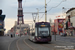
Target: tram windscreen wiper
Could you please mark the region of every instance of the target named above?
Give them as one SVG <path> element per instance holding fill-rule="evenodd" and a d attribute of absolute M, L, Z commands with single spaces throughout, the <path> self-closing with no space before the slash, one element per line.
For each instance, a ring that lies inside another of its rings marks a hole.
<path fill-rule="evenodd" d="M 48 36 L 48 34 L 49 36 L 48 31 L 40 31 L 39 36 Z"/>

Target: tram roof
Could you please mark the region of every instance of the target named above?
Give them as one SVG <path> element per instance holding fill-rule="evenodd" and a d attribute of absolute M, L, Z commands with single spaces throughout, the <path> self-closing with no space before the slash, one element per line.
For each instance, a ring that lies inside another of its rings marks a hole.
<path fill-rule="evenodd" d="M 40 24 L 44 23 L 47 24 L 51 24 L 48 22 L 38 22 L 35 24 Z"/>
<path fill-rule="evenodd" d="M 35 23 L 35 26 L 43 25 L 47 25 L 50 26 L 50 23 L 48 22 L 39 22 Z"/>

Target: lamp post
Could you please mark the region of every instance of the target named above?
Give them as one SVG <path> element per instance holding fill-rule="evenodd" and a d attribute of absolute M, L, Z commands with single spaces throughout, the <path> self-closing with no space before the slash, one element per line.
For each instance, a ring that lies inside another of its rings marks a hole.
<path fill-rule="evenodd" d="M 47 8 L 46 0 L 45 1 L 45 22 L 47 22 L 47 12 L 46 8 Z"/>
<path fill-rule="evenodd" d="M 38 18 L 38 23 L 39 21 L 39 9 L 37 7 Z"/>
<path fill-rule="evenodd" d="M 56 37 L 55 26 L 55 22 L 54 24 L 54 28 L 55 40 L 56 42 Z"/>

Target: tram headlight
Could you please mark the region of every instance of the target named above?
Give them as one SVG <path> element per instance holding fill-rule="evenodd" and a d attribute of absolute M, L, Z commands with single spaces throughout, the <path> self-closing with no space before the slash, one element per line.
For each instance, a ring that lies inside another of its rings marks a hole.
<path fill-rule="evenodd" d="M 41 39 L 41 37 L 38 38 Z"/>

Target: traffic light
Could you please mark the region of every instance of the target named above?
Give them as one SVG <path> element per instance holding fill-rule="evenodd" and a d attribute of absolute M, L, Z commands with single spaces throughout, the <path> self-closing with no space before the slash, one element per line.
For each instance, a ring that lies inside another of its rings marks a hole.
<path fill-rule="evenodd" d="M 0 16 L 2 14 L 2 10 L 0 10 Z"/>

